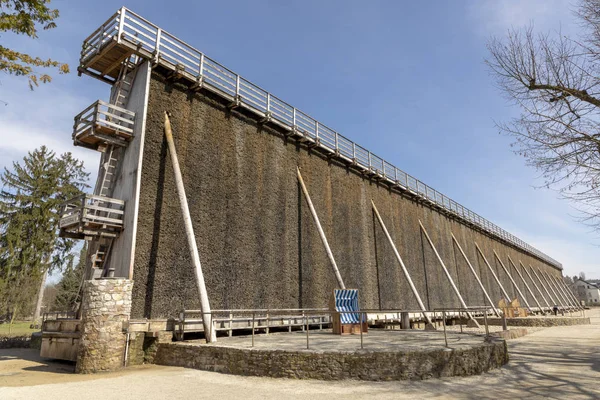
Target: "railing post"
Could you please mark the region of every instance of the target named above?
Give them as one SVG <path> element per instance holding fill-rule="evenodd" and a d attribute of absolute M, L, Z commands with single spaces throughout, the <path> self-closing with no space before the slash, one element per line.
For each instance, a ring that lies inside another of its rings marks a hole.
<path fill-rule="evenodd" d="M 236 75 L 236 97 L 239 98 L 240 94 L 240 76 L 238 75 Z"/>
<path fill-rule="evenodd" d="M 449 348 L 448 347 L 447 335 L 446 330 L 446 316 L 445 311 L 442 311 L 442 319 L 444 334 L 445 343 L 445 347 Z"/>
<path fill-rule="evenodd" d="M 338 133 L 336 132 L 334 132 L 335 148 L 334 150 L 337 152 L 339 152 L 339 148 Z"/>
<path fill-rule="evenodd" d="M 100 53 L 99 52 L 104 40 L 105 31 L 105 27 L 106 26 L 102 25 L 100 35 L 99 41 L 97 46 L 96 47 L 95 52 L 98 53 Z"/>
<path fill-rule="evenodd" d="M 122 40 L 122 35 L 124 26 L 125 14 L 125 7 L 122 7 L 120 10 L 120 14 L 118 31 L 117 36 L 117 43 L 120 44 L 121 44 Z"/>
<path fill-rule="evenodd" d="M 204 61 L 204 53 L 201 53 L 200 59 L 199 70 L 199 78 L 201 78 L 203 77 Z"/>
<path fill-rule="evenodd" d="M 157 36 L 155 46 L 154 56 L 154 60 L 153 60 L 155 64 L 159 62 L 160 44 L 162 34 L 162 30 L 163 29 L 159 28 L 157 30 Z"/>
<path fill-rule="evenodd" d="M 296 129 L 296 110 L 297 109 L 293 108 L 293 123 L 292 128 L 295 129 Z"/>
<path fill-rule="evenodd" d="M 267 93 L 267 104 L 266 111 L 268 115 L 270 113 L 271 101 L 271 97 L 270 93 Z"/>
<path fill-rule="evenodd" d="M 305 317 L 306 335 L 306 344 L 308 350 L 309 348 L 309 329 L 308 316 Z"/>
<path fill-rule="evenodd" d="M 487 309 L 485 309 L 484 312 L 484 321 L 486 336 L 486 338 L 489 337 L 488 319 L 487 318 Z"/>
<path fill-rule="evenodd" d="M 264 332 L 268 335 L 270 333 L 269 326 L 270 319 L 269 318 L 269 313 L 267 310 L 266 319 L 266 332 Z"/>
<path fill-rule="evenodd" d="M 319 138 L 319 122 L 315 120 L 315 135 L 317 142 Z"/>
<path fill-rule="evenodd" d="M 361 312 L 360 317 L 360 341 L 361 349 L 363 349 L 363 322 L 365 321 L 364 318 L 365 317 L 364 312 Z"/>
<path fill-rule="evenodd" d="M 252 347 L 254 347 L 254 345 L 255 337 L 254 339 L 255 333 L 255 328 L 254 330 L 255 324 L 255 312 L 253 312 L 252 315 Z"/>

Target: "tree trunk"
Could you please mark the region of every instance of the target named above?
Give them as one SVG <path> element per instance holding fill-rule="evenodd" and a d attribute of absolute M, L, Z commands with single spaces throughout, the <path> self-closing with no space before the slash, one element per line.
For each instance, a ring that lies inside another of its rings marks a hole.
<path fill-rule="evenodd" d="M 36 307 L 34 313 L 32 325 L 36 328 L 38 327 L 43 299 L 45 285 L 47 277 L 48 272 L 48 268 L 46 268 L 43 273 L 37 298 Z"/>

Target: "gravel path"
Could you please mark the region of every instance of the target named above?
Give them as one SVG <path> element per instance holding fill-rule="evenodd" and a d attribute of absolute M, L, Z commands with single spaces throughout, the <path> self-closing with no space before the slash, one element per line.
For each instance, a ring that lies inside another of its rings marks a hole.
<path fill-rule="evenodd" d="M 57 371 L 43 372 L 54 367 L 36 360 L 32 352 L 27 361 L 10 359 L 9 350 L 0 350 L 0 399 L 6 400 L 30 398 L 59 399 L 83 398 L 87 400 L 134 399 L 154 400 L 200 398 L 226 398 L 263 399 L 307 398 L 342 396 L 350 398 L 415 399 L 495 399 L 516 398 L 539 399 L 600 399 L 600 310 L 593 310 L 590 314 L 593 325 L 566 326 L 541 329 L 526 336 L 508 342 L 511 360 L 506 367 L 483 375 L 463 378 L 437 379 L 419 382 L 362 382 L 354 381 L 332 382 L 292 380 L 234 376 L 179 368 L 150 366 L 129 369 L 121 373 L 89 376 L 62 374 Z M 12 383 L 27 386 L 1 387 Z M 13 362 L 22 366 L 3 367 Z"/>

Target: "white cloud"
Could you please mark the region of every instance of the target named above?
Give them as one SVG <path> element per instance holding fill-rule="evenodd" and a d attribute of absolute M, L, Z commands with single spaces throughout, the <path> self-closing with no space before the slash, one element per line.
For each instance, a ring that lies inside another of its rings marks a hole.
<path fill-rule="evenodd" d="M 563 0 L 483 0 L 470 2 L 467 11 L 467 19 L 472 21 L 478 33 L 485 35 L 502 35 L 509 29 L 528 25 L 533 22 L 536 29 L 542 31 L 561 30 L 564 34 L 577 29 L 572 11 L 574 7 L 569 1 Z"/>
<path fill-rule="evenodd" d="M 3 84 L 0 96 L 3 100 L 8 102 L 8 106 L 0 105 L 0 167 L 9 166 L 13 161 L 20 160 L 27 152 L 44 145 L 58 153 L 71 152 L 78 158 L 84 161 L 87 171 L 92 174 L 91 178 L 95 178 L 99 157 L 99 153 L 73 145 L 71 134 L 74 116 L 90 104 L 92 100 L 54 84 L 45 85 L 32 92 L 27 87 L 26 83 L 19 79 L 6 79 Z"/>

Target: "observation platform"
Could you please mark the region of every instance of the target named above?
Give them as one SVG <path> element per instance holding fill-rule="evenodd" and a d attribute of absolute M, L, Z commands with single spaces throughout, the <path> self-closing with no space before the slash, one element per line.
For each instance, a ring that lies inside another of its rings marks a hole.
<path fill-rule="evenodd" d="M 125 202 L 121 200 L 87 194 L 83 194 L 64 203 L 60 211 L 60 218 L 59 225 L 61 237 L 66 237 L 76 239 L 83 239 L 97 237 L 105 237 L 112 238 L 117 237 L 123 228 L 123 219 Z"/>
<path fill-rule="evenodd" d="M 371 329 L 368 334 L 347 336 L 334 335 L 330 330 L 270 334 L 266 335 L 225 337 L 213 344 L 206 344 L 203 340 L 160 344 L 154 362 L 162 365 L 177 366 L 232 374 L 270 377 L 330 380 L 353 379 L 377 381 L 382 380 L 418 380 L 443 377 L 477 375 L 502 366 L 509 361 L 505 340 L 474 334 L 447 332 L 447 347 L 444 332 L 434 331 Z"/>
<path fill-rule="evenodd" d="M 124 147 L 133 139 L 135 117 L 135 113 L 124 108 L 98 100 L 81 112 L 74 118 L 73 139 L 75 145 L 102 151 L 109 145 Z"/>

